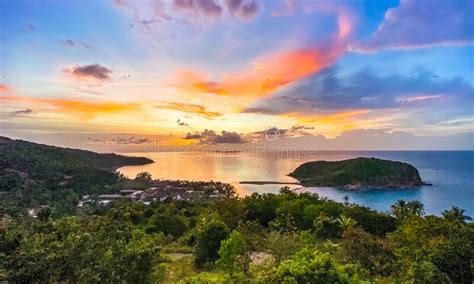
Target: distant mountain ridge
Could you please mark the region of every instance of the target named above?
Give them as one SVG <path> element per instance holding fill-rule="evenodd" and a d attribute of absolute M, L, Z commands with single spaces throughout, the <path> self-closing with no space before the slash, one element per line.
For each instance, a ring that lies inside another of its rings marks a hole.
<path fill-rule="evenodd" d="M 26 150 L 28 148 L 41 152 L 44 154 L 51 154 L 56 151 L 55 157 L 66 157 L 70 155 L 69 159 L 74 160 L 78 163 L 84 163 L 89 166 L 93 166 L 97 168 L 110 171 L 126 165 L 141 165 L 149 163 L 153 163 L 153 160 L 143 157 L 132 157 L 120 155 L 113 153 L 102 154 L 86 150 L 67 148 L 47 145 L 21 140 L 14 140 L 7 137 L 0 136 L 0 153 L 9 150 L 14 151 L 20 149 Z M 3 159 L 0 163 L 1 167 L 3 163 Z"/>
<path fill-rule="evenodd" d="M 57 147 L 29 142 L 21 140 L 15 140 L 0 136 L 0 192 L 1 196 L 0 205 L 0 212 L 18 213 L 13 211 L 45 205 L 52 205 L 59 208 L 60 212 L 69 212 L 78 201 L 81 195 L 108 192 L 107 187 L 118 182 L 119 176 L 113 170 L 126 165 L 139 165 L 151 163 L 154 161 L 143 157 L 130 157 L 114 154 L 101 154 L 89 151 Z"/>

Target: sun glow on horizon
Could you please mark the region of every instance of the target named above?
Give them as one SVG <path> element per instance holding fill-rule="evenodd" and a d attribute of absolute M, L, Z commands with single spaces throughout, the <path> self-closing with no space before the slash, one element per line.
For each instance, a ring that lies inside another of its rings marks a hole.
<path fill-rule="evenodd" d="M 472 112 L 474 83 L 466 56 L 472 53 L 472 35 L 464 32 L 466 13 L 457 6 L 445 3 L 453 19 L 427 19 L 418 5 L 401 2 L 395 5 L 377 3 L 374 10 L 350 1 L 302 1 L 290 6 L 275 1 L 255 0 L 255 10 L 248 14 L 231 13 L 221 0 L 211 0 L 219 9 L 211 11 L 195 8 L 178 9 L 173 0 L 165 1 L 159 5 L 122 0 L 109 3 L 92 2 L 90 7 L 68 3 L 52 3 L 49 8 L 29 5 L 28 1 L 20 3 L 0 3 L 6 28 L 0 39 L 5 52 L 0 59 L 0 124 L 4 133 L 12 133 L 20 137 L 29 133 L 51 134 L 80 132 L 92 135 L 122 133 L 168 137 L 167 143 L 179 146 L 202 142 L 206 139 L 186 139 L 187 136 L 214 133 L 213 141 L 239 143 L 275 126 L 285 133 L 285 138 L 322 135 L 330 139 L 355 130 L 376 130 L 405 131 L 410 134 L 436 134 L 440 131 L 448 135 L 472 131 L 472 120 L 466 119 Z M 25 8 L 30 9 L 31 16 L 26 23 L 16 16 Z M 429 33 L 429 27 L 437 28 L 438 33 Z M 96 17 L 90 18 L 91 9 L 96 10 Z M 402 29 L 414 31 L 413 35 L 405 34 Z M 405 21 L 406 17 L 420 21 Z M 423 47 L 423 57 L 418 51 Z"/>

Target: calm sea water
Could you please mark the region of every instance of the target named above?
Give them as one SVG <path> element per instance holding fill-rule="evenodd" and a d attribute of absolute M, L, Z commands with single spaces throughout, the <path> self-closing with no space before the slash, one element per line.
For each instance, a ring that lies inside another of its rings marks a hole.
<path fill-rule="evenodd" d="M 454 206 L 458 206 L 466 210 L 469 216 L 474 216 L 474 151 L 384 151 L 380 152 L 366 151 L 321 151 L 323 152 L 262 153 L 258 154 L 250 153 L 221 153 L 197 152 L 167 153 L 133 153 L 134 156 L 148 156 L 156 162 L 148 165 L 123 167 L 118 170 L 129 177 L 133 177 L 140 171 L 149 171 L 155 179 L 179 179 L 186 180 L 219 181 L 231 183 L 236 187 L 239 195 L 244 196 L 254 192 L 263 193 L 269 192 L 277 193 L 282 185 L 241 185 L 239 181 L 279 181 L 290 182 L 295 180 L 287 175 L 303 162 L 318 160 L 338 160 L 359 157 L 374 157 L 407 162 L 417 167 L 424 182 L 433 183 L 433 186 L 424 186 L 413 189 L 385 189 L 351 191 L 334 188 L 308 187 L 303 189 L 337 201 L 342 201 L 345 195 L 349 196 L 350 202 L 361 204 L 380 211 L 387 211 L 393 203 L 399 199 L 410 200 L 418 200 L 424 203 L 426 213 L 438 215 L 444 210 Z"/>

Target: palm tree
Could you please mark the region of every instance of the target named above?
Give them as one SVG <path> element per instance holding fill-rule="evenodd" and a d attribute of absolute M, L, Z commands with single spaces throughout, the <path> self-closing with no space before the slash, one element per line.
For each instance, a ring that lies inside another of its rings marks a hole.
<path fill-rule="evenodd" d="M 349 196 L 348 195 L 344 195 L 343 199 L 344 201 L 344 205 L 349 206 L 350 202 L 349 204 Z"/>
<path fill-rule="evenodd" d="M 410 215 L 411 214 L 419 216 L 423 216 L 425 214 L 424 207 L 423 203 L 417 200 L 413 200 L 407 203 L 407 204 Z"/>
<path fill-rule="evenodd" d="M 355 227 L 357 225 L 357 221 L 349 217 L 347 217 L 343 215 L 341 215 L 337 220 L 337 221 L 343 230 L 347 230 L 347 229 Z"/>
<path fill-rule="evenodd" d="M 327 216 L 326 214 L 322 213 L 314 220 L 314 224 L 315 232 L 318 237 L 327 238 L 333 238 L 338 236 L 341 228 L 337 219 L 331 216 Z"/>
<path fill-rule="evenodd" d="M 401 219 L 405 218 L 408 214 L 408 208 L 407 204 L 405 200 L 398 200 L 397 202 L 392 205 L 391 206 L 391 212 L 396 218 Z"/>
<path fill-rule="evenodd" d="M 473 219 L 469 216 L 465 215 L 465 210 L 460 208 L 456 206 L 453 206 L 450 210 L 446 210 L 442 212 L 443 217 L 448 220 L 450 221 L 462 223 L 465 223 L 466 219 L 468 221 L 470 221 Z"/>

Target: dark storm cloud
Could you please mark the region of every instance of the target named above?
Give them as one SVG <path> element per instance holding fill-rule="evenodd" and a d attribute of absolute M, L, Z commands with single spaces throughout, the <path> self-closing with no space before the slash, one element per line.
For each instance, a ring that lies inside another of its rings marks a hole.
<path fill-rule="evenodd" d="M 310 135 L 306 130 L 312 130 L 315 128 L 312 126 L 299 125 L 295 125 L 290 128 L 286 128 L 270 127 L 264 130 L 253 132 L 247 135 L 253 139 L 263 139 L 265 138 L 274 140 L 278 138 L 295 137 L 299 136 Z"/>
<path fill-rule="evenodd" d="M 72 69 L 68 70 L 74 77 L 78 79 L 85 78 L 91 78 L 103 81 L 110 79 L 110 75 L 113 71 L 109 69 L 96 63 L 96 64 L 80 66 L 73 67 Z"/>
<path fill-rule="evenodd" d="M 187 139 L 201 139 L 203 137 L 200 133 L 196 132 L 197 133 L 188 133 L 182 138 Z"/>
<path fill-rule="evenodd" d="M 212 130 L 207 130 L 207 129 L 201 132 L 188 133 L 182 138 L 187 139 L 199 139 L 201 144 L 240 144 L 248 142 L 244 139 L 243 139 L 242 135 L 236 132 L 221 131 L 220 134 Z"/>
<path fill-rule="evenodd" d="M 339 110 L 360 108 L 369 109 L 375 109 L 426 105 L 429 102 L 435 102 L 439 100 L 472 100 L 474 93 L 473 87 L 467 82 L 460 78 L 443 79 L 430 72 L 419 70 L 408 76 L 396 74 L 383 76 L 377 75 L 367 69 L 348 76 L 343 77 L 339 76 L 337 67 L 330 67 L 315 75 L 311 76 L 275 93 L 272 97 L 259 100 L 251 106 L 244 110 L 244 112 L 251 113 L 280 114 L 287 113 L 316 113 L 323 110 Z"/>

